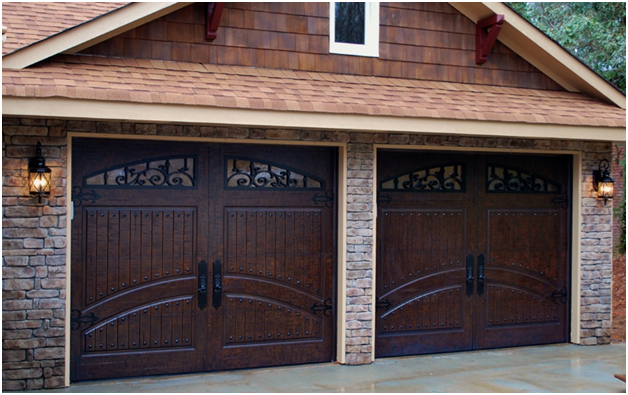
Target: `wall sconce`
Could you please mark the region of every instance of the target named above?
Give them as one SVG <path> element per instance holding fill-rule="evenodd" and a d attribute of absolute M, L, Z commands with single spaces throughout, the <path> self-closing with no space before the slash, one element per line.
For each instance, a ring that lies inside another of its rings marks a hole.
<path fill-rule="evenodd" d="M 42 197 L 49 197 L 51 192 L 51 169 L 45 165 L 45 160 L 42 156 L 41 151 L 41 143 L 37 141 L 36 152 L 36 157 L 31 159 L 29 170 L 29 187 L 30 195 L 38 196 L 38 202 L 41 203 Z"/>
<path fill-rule="evenodd" d="M 610 165 L 609 160 L 604 159 L 599 162 L 599 169 L 593 172 L 593 188 L 597 193 L 598 199 L 603 200 L 605 205 L 609 199 L 613 199 L 614 187 L 614 180 L 610 176 L 610 170 L 609 172 Z"/>

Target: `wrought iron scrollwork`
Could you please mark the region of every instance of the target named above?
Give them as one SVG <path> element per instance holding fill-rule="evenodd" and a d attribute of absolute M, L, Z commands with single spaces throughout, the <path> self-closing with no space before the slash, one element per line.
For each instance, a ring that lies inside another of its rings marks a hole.
<path fill-rule="evenodd" d="M 329 317 L 331 316 L 333 307 L 332 304 L 332 298 L 328 298 L 323 301 L 323 303 L 314 303 L 310 308 L 310 309 L 315 315 L 318 311 L 322 311 L 324 316 Z"/>
<path fill-rule="evenodd" d="M 100 319 L 93 312 L 85 315 L 83 315 L 81 310 L 77 309 L 72 309 L 71 314 L 71 330 L 78 330 L 84 324 L 91 326 Z"/>
<path fill-rule="evenodd" d="M 388 205 L 394 199 L 389 195 L 391 194 L 380 194 L 382 193 L 378 194 L 377 203 L 380 205 Z"/>
<path fill-rule="evenodd" d="M 286 166 L 247 158 L 227 158 L 226 188 L 274 188 L 297 189 L 309 189 L 320 190 L 324 189 L 324 181 L 306 173 Z"/>
<path fill-rule="evenodd" d="M 213 295 L 212 304 L 215 309 L 217 309 L 221 306 L 222 294 L 222 264 L 220 260 L 213 261 Z"/>
<path fill-rule="evenodd" d="M 558 206 L 566 210 L 569 206 L 569 200 L 567 194 L 563 194 L 559 196 L 555 196 L 555 197 L 551 199 L 551 203 L 555 206 Z"/>
<path fill-rule="evenodd" d="M 83 192 L 81 187 L 76 186 L 72 188 L 72 194 L 71 198 L 75 208 L 82 205 L 83 201 L 91 203 L 96 203 L 94 202 L 101 197 L 93 189 L 89 192 Z"/>
<path fill-rule="evenodd" d="M 380 190 L 401 191 L 434 192 L 465 192 L 466 188 L 465 181 L 465 168 L 463 164 L 450 164 L 418 169 L 383 180 L 380 184 Z"/>
<path fill-rule="evenodd" d="M 89 174 L 85 178 L 85 184 L 94 187 L 164 187 L 187 188 L 196 186 L 196 157 L 162 157 L 160 158 L 153 158 L 124 165 Z"/>
<path fill-rule="evenodd" d="M 567 302 L 567 289 L 564 287 L 559 290 L 553 291 L 550 297 L 554 302 L 557 302 L 557 300 L 564 304 Z"/>
<path fill-rule="evenodd" d="M 207 280 L 208 274 L 207 276 L 208 265 L 205 260 L 201 260 L 198 264 L 198 286 L 197 290 L 198 294 L 198 306 L 202 311 L 207 305 Z"/>
<path fill-rule="evenodd" d="M 519 169 L 512 167 L 506 167 L 501 165 L 487 164 L 487 182 L 486 189 L 488 193 L 552 193 L 556 194 L 561 192 L 561 186 L 557 183 L 535 174 Z"/>
<path fill-rule="evenodd" d="M 333 191 L 326 191 L 324 195 L 316 193 L 311 199 L 315 204 L 324 204 L 324 206 L 328 208 L 332 208 L 333 206 L 334 199 L 334 195 Z"/>

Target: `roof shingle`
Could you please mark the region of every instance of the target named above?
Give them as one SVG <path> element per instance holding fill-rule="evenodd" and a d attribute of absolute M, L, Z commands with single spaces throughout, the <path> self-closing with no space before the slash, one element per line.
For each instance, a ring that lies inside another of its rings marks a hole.
<path fill-rule="evenodd" d="M 2 47 L 2 54 L 4 55 L 42 40 L 68 29 L 88 21 L 128 4 L 127 2 L 95 2 L 91 3 L 79 2 L 2 2 L 2 25 L 7 27 L 7 40 Z"/>
<path fill-rule="evenodd" d="M 227 67 L 207 64 L 196 64 L 136 59 L 133 63 L 116 58 L 67 55 L 61 55 L 25 70 L 3 70 L 3 96 L 30 97 L 57 97 L 128 102 L 174 104 L 265 110 L 385 115 L 399 117 L 435 118 L 584 126 L 626 127 L 626 114 L 624 109 L 575 93 L 450 83 L 444 84 L 423 81 L 368 77 L 347 79 L 345 75 L 260 69 L 234 66 Z"/>

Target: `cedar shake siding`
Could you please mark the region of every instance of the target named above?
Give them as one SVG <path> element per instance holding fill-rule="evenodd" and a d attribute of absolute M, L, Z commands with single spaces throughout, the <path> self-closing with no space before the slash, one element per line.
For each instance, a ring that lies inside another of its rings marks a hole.
<path fill-rule="evenodd" d="M 216 41 L 206 41 L 205 34 L 206 3 L 194 4 L 82 51 L 81 53 L 108 56 L 167 60 L 209 64 L 272 68 L 383 77 L 402 78 L 563 91 L 561 87 L 501 43 L 495 44 L 488 62 L 481 66 L 475 65 L 475 24 L 448 4 L 444 3 L 382 3 L 380 7 L 380 58 L 329 54 L 329 3 L 227 3 L 224 8 Z"/>

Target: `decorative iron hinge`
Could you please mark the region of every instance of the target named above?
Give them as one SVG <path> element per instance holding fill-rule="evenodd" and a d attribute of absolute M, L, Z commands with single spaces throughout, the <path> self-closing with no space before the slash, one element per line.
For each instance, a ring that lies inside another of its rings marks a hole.
<path fill-rule="evenodd" d="M 197 289 L 198 295 L 197 303 L 199 308 L 202 310 L 207 307 L 207 281 L 208 273 L 207 275 L 208 267 L 207 269 L 208 264 L 205 260 L 201 260 L 198 264 L 198 285 Z"/>
<path fill-rule="evenodd" d="M 80 207 L 84 201 L 91 203 L 96 203 L 94 202 L 101 197 L 92 189 L 91 192 L 87 192 L 83 193 L 82 188 L 77 186 L 72 188 L 72 194 L 71 199 L 74 204 L 74 207 Z"/>
<path fill-rule="evenodd" d="M 569 206 L 569 200 L 567 194 L 561 194 L 563 195 L 552 197 L 551 203 L 555 206 L 559 206 L 564 209 L 567 209 Z"/>
<path fill-rule="evenodd" d="M 324 195 L 317 193 L 310 199 L 316 204 L 324 204 L 326 208 L 331 208 L 333 207 L 334 195 L 333 191 L 328 190 L 330 191 L 326 191 Z"/>
<path fill-rule="evenodd" d="M 567 301 L 567 289 L 564 287 L 559 290 L 554 291 L 550 296 L 551 299 L 555 302 L 557 302 L 557 298 L 561 302 L 565 304 Z"/>
<path fill-rule="evenodd" d="M 379 193 L 377 199 L 377 203 L 381 205 L 387 205 L 394 199 L 389 195 L 391 194 L 383 194 Z"/>
<path fill-rule="evenodd" d="M 377 302 L 376 304 L 376 308 L 384 308 L 386 311 L 391 305 L 391 304 L 388 299 L 385 299 L 385 300 Z"/>
<path fill-rule="evenodd" d="M 221 306 L 222 292 L 222 262 L 218 259 L 213 262 L 213 291 L 212 304 L 215 309 L 217 309 Z"/>
<path fill-rule="evenodd" d="M 78 309 L 72 309 L 71 314 L 71 330 L 78 330 L 83 324 L 87 324 L 88 326 L 92 326 L 95 322 L 99 320 L 99 318 L 93 312 L 83 316 L 81 311 Z"/>
<path fill-rule="evenodd" d="M 319 311 L 323 312 L 324 316 L 329 317 L 331 316 L 332 312 L 332 298 L 328 298 L 323 301 L 323 303 L 314 303 L 310 308 L 311 311 L 315 314 Z"/>

